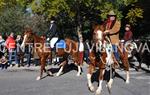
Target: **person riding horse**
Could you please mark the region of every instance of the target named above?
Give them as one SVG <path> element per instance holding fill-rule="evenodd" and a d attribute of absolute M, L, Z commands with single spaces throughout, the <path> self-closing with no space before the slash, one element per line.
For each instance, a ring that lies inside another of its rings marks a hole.
<path fill-rule="evenodd" d="M 47 37 L 47 41 L 50 42 L 50 45 L 53 50 L 55 47 L 57 42 L 58 42 L 62 39 L 61 35 L 62 36 L 59 31 L 56 24 L 56 19 L 57 18 L 53 17 L 52 16 L 49 29 L 47 33 L 46 32 Z"/>
<path fill-rule="evenodd" d="M 109 36 L 107 37 L 110 39 L 114 53 L 114 55 L 117 61 L 119 61 L 119 55 L 118 51 L 119 41 L 119 31 L 121 26 L 121 22 L 118 20 L 117 19 L 116 15 L 113 10 L 109 12 L 108 15 L 108 19 L 105 21 L 104 26 L 105 29 L 104 34 Z"/>

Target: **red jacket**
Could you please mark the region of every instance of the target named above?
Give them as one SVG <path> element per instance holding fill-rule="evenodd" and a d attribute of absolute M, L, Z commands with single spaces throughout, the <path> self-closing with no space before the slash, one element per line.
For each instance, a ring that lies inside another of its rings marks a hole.
<path fill-rule="evenodd" d="M 126 41 L 131 40 L 133 35 L 131 31 L 126 31 L 124 37 L 125 42 Z"/>
<path fill-rule="evenodd" d="M 10 36 L 9 36 L 6 41 L 6 46 L 8 49 L 12 49 L 16 48 L 16 43 L 14 38 Z"/>

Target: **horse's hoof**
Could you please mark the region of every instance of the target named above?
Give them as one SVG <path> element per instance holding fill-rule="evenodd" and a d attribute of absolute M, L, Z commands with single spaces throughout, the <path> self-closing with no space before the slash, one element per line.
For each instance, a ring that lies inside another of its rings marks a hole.
<path fill-rule="evenodd" d="M 97 90 L 95 94 L 96 95 L 101 95 L 101 91 Z"/>
<path fill-rule="evenodd" d="M 41 78 L 39 75 L 36 79 L 37 81 L 42 79 Z"/>
<path fill-rule="evenodd" d="M 107 84 L 106 86 L 108 89 L 109 94 L 111 94 L 111 86 Z"/>
<path fill-rule="evenodd" d="M 77 77 L 81 76 L 81 73 L 77 73 L 76 77 L 77 75 Z"/>
<path fill-rule="evenodd" d="M 55 75 L 51 74 L 47 74 L 47 76 L 53 77 Z"/>
<path fill-rule="evenodd" d="M 107 86 L 107 87 L 110 91 L 111 87 L 112 89 L 113 79 L 110 79 L 106 86 Z"/>
<path fill-rule="evenodd" d="M 137 68 L 134 69 L 138 72 L 139 72 L 139 69 Z"/>
<path fill-rule="evenodd" d="M 52 76 L 53 77 L 54 76 L 50 71 L 49 73 L 48 71 L 47 76 Z"/>
<path fill-rule="evenodd" d="M 60 76 L 59 72 L 58 74 L 57 72 L 56 77 Z"/>
<path fill-rule="evenodd" d="M 126 84 L 129 84 L 130 83 L 129 80 L 126 80 Z"/>
<path fill-rule="evenodd" d="M 94 92 L 95 90 L 94 86 L 89 86 L 91 87 L 88 86 L 89 91 Z"/>

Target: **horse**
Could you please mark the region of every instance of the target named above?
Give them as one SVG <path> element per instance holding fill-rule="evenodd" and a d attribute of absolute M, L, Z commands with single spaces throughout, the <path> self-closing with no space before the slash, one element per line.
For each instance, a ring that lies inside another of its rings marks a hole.
<path fill-rule="evenodd" d="M 52 76 L 53 76 L 52 72 L 47 72 L 49 71 L 45 69 L 46 61 L 48 58 L 52 59 L 52 52 L 51 48 L 46 46 L 45 44 L 45 40 L 42 38 L 33 33 L 31 29 L 30 29 L 26 31 L 25 30 L 24 37 L 21 47 L 25 46 L 25 44 L 30 43 L 34 43 L 34 47 L 36 52 L 38 55 L 40 59 L 41 68 L 40 71 L 40 76 L 38 76 L 36 80 L 38 80 L 42 79 L 43 73 L 43 71 L 47 73 L 47 75 Z M 78 67 L 78 71 L 77 76 L 80 76 L 81 74 L 81 68 L 82 64 L 79 61 L 78 53 L 79 55 L 78 48 L 78 42 L 72 40 L 68 38 L 65 39 L 66 47 L 65 49 L 57 49 L 57 51 L 56 55 L 60 57 L 63 57 L 63 61 L 60 65 L 60 69 L 56 75 L 57 76 L 59 76 L 62 72 L 65 65 L 66 65 L 68 56 L 71 55 L 73 58 L 73 60 Z"/>
<path fill-rule="evenodd" d="M 40 59 L 41 68 L 40 69 L 40 76 L 39 76 L 35 79 L 38 80 L 42 79 L 43 73 L 43 71 L 47 73 L 47 75 L 52 76 L 53 76 L 52 72 L 50 72 L 47 70 L 45 68 L 47 58 L 51 56 L 50 55 L 51 50 L 49 48 L 45 47 L 44 42 L 45 44 L 45 40 L 42 38 L 34 34 L 31 29 L 29 29 L 25 31 L 23 41 L 21 45 L 21 47 L 23 47 L 28 43 L 34 43 L 35 51 L 38 55 Z"/>
<path fill-rule="evenodd" d="M 129 60 L 129 62 L 132 58 L 133 60 L 133 57 L 137 57 L 136 58 L 139 63 L 138 66 L 136 66 L 134 67 L 136 71 L 139 71 L 141 68 L 141 64 L 144 63 L 146 64 L 149 69 L 149 67 L 150 65 L 148 61 L 150 56 L 150 53 L 149 48 L 150 44 L 149 41 L 134 40 L 133 41 L 129 41 L 127 44 L 127 48 L 128 47 L 130 52 L 128 53 L 130 53 Z"/>
<path fill-rule="evenodd" d="M 78 69 L 77 76 L 80 76 L 82 73 L 81 68 L 83 64 L 80 60 L 80 59 L 79 55 L 80 57 L 79 49 L 79 43 L 78 42 L 73 40 L 69 38 L 65 38 L 65 40 L 64 40 L 66 44 L 66 48 L 65 49 L 61 49 L 61 48 L 57 50 L 56 56 L 57 54 L 57 56 L 61 56 L 65 55 L 64 60 L 59 66 L 60 66 L 60 68 L 57 74 L 56 75 L 56 76 L 60 76 L 60 74 L 61 74 L 63 70 L 65 65 L 68 63 L 68 59 L 66 59 L 70 56 L 71 56 L 74 64 L 77 65 Z"/>
<path fill-rule="evenodd" d="M 91 92 L 94 92 L 95 90 L 93 85 L 91 81 L 91 79 L 93 72 L 96 68 L 97 66 L 99 69 L 99 85 L 96 91 L 96 95 L 100 95 L 101 93 L 102 87 L 102 83 L 104 78 L 104 74 L 107 66 L 108 64 L 110 68 L 110 72 L 111 71 L 115 70 L 115 65 L 118 65 L 118 63 L 115 59 L 115 58 L 112 52 L 108 53 L 107 52 L 107 48 L 106 51 L 102 52 L 100 52 L 99 57 L 98 55 L 99 60 L 97 60 L 97 55 L 96 55 L 94 50 L 91 50 L 89 55 L 90 63 L 88 69 L 87 77 L 88 83 L 88 87 Z M 101 49 L 104 49 L 106 47 L 104 46 L 103 45 L 105 40 L 111 47 L 111 43 L 108 37 L 106 40 L 105 35 L 103 35 L 104 28 L 103 25 L 96 25 L 94 29 L 94 33 L 98 32 L 97 33 L 99 34 L 95 34 L 93 38 L 95 38 L 95 43 L 101 44 Z M 124 68 L 126 72 L 126 83 L 129 83 L 129 65 L 128 61 L 127 54 L 126 52 L 122 53 L 120 49 L 118 48 L 119 53 L 121 58 L 123 62 Z M 113 76 L 110 74 L 111 75 L 109 81 L 108 80 L 107 85 L 109 93 L 110 93 L 110 90 L 112 86 L 113 80 Z M 98 35 L 100 37 L 95 37 Z M 103 46 L 104 48 L 102 48 Z M 110 51 L 109 49 L 108 51 Z"/>

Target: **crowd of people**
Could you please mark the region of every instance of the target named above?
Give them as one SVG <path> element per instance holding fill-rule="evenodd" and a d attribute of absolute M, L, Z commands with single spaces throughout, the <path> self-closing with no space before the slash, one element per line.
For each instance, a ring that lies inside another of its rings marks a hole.
<path fill-rule="evenodd" d="M 29 67 L 31 64 L 31 62 L 32 52 L 29 52 L 29 46 L 27 47 L 25 47 L 25 51 L 23 52 L 20 46 L 21 46 L 22 40 L 23 40 L 21 36 L 22 35 L 15 35 L 14 33 L 10 33 L 10 35 L 8 37 L 4 38 L 3 35 L 0 34 L 0 65 L 1 69 L 7 69 L 7 67 L 12 67 L 16 65 L 18 67 L 26 65 Z M 24 62 L 24 58 L 26 58 L 26 62 L 24 64 L 23 60 Z"/>

